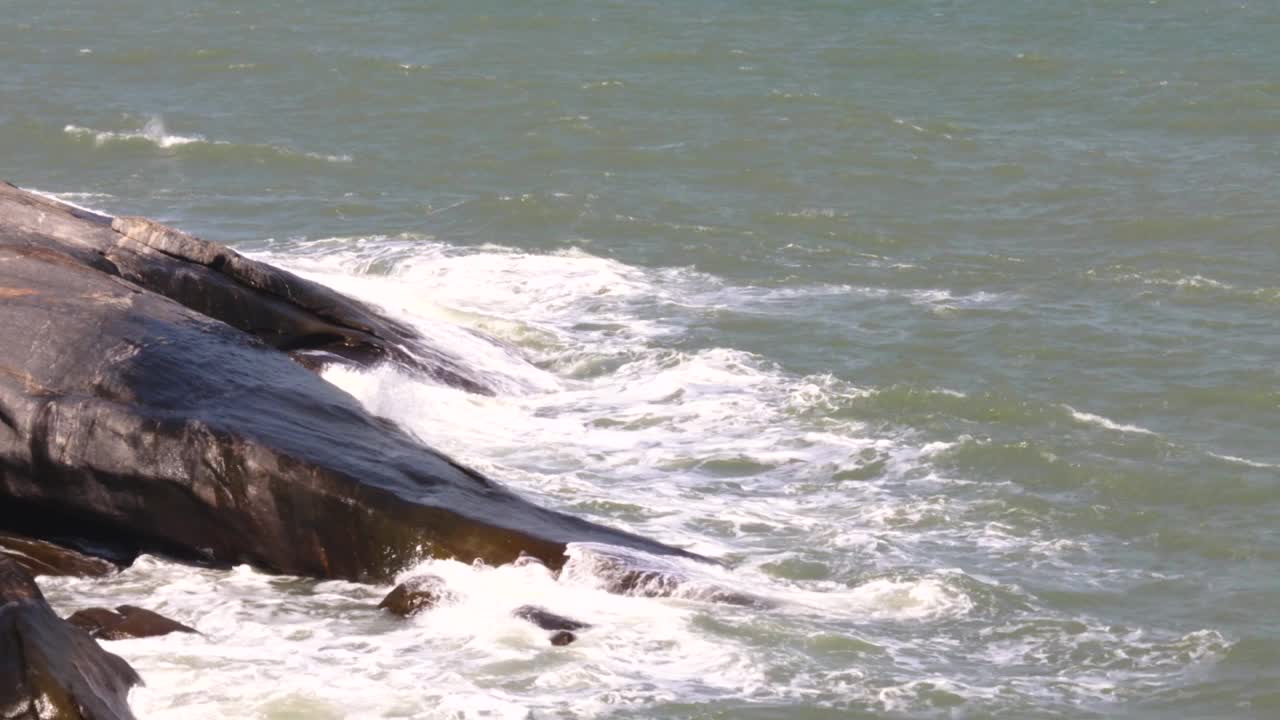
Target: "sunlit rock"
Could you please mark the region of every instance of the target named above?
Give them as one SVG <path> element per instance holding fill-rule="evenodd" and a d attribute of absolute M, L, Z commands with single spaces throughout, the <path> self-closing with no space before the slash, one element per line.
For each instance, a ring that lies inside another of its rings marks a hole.
<path fill-rule="evenodd" d="M 484 380 L 433 347 L 417 332 L 325 287 L 145 219 L 109 219 L 0 184 L 0 527 L 40 538 L 74 536 L 129 557 L 144 551 L 219 567 L 247 563 L 264 570 L 311 577 L 382 581 L 425 556 L 504 564 L 528 554 L 557 570 L 570 542 L 601 542 L 659 554 L 688 555 L 677 548 L 542 508 L 425 445 L 397 426 L 366 411 L 356 400 L 290 359 L 289 352 L 320 350 L 357 362 L 390 361 L 473 391 L 485 392 Z"/>
<path fill-rule="evenodd" d="M 443 580 L 432 574 L 413 577 L 398 585 L 382 600 L 378 607 L 401 617 L 409 617 L 454 599 L 454 595 L 446 588 Z"/>
<path fill-rule="evenodd" d="M 88 632 L 92 637 L 102 640 L 116 640 L 157 637 L 164 636 L 176 632 L 197 634 L 196 630 L 152 611 L 124 604 L 113 611 L 103 608 L 90 608 L 78 611 L 67 618 L 68 622 Z"/>

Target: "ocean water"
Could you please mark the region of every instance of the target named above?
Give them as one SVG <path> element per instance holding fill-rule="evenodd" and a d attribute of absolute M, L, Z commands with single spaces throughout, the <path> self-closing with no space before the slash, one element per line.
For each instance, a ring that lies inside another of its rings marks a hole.
<path fill-rule="evenodd" d="M 111 580 L 47 580 L 43 586 L 58 609 L 127 602 L 158 609 L 204 634 L 108 643 L 147 679 L 131 698 L 140 718 L 1280 718 L 1280 156 L 1280 4 L 1256 0 L 657 2 L 350 1 L 36 3 L 0 2 L 0 177 L 103 212 L 152 216 L 369 300 L 495 376 L 504 392 L 481 399 L 384 369 L 327 371 L 326 378 L 429 442 L 545 504 L 725 559 L 708 579 L 772 599 L 770 610 L 719 605 L 696 596 L 633 599 L 600 592 L 587 548 L 574 548 L 569 573 L 427 561 L 457 592 L 457 602 L 404 623 L 372 611 L 387 588 L 187 567 L 150 557 Z M 564 649 L 508 612 L 530 602 L 595 624 Z M 517 351 L 498 352 L 474 332 L 497 336 Z"/>

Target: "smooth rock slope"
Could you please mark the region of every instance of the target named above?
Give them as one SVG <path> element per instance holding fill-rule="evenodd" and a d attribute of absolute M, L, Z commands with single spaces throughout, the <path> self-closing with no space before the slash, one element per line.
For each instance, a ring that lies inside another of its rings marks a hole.
<path fill-rule="evenodd" d="M 290 354 L 323 353 L 352 362 L 395 362 L 474 392 L 492 392 L 484 380 L 410 329 L 330 289 L 147 220 L 108 218 L 0 184 L 0 527 L 38 538 L 75 537 L 112 550 L 118 561 L 146 551 L 219 566 L 244 562 L 269 571 L 313 577 L 381 581 L 422 555 L 501 564 L 527 554 L 559 569 L 567 542 L 597 542 L 665 555 L 690 555 L 676 548 L 537 506 L 423 444 L 294 361 Z"/>

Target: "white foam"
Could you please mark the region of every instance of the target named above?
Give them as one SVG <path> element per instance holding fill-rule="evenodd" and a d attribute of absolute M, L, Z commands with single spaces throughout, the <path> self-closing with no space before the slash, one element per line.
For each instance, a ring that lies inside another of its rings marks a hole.
<path fill-rule="evenodd" d="M 124 132 L 102 131 L 70 124 L 65 126 L 64 131 L 69 134 L 77 136 L 92 136 L 95 144 L 100 146 L 110 142 L 123 141 L 143 141 L 151 143 L 160 148 L 167 149 L 193 143 L 201 143 L 210 142 L 202 135 L 178 135 L 168 133 L 160 116 L 152 116 L 140 131 Z"/>
<path fill-rule="evenodd" d="M 913 304 L 924 306 L 943 311 L 991 306 L 1008 302 L 1008 298 L 999 293 L 980 291 L 962 295 L 958 295 L 952 291 L 943 289 L 925 289 L 923 290 L 907 291 L 903 293 Z"/>
<path fill-rule="evenodd" d="M 973 609 L 974 603 L 971 598 L 938 578 L 928 578 L 920 580 L 902 580 L 881 578 L 864 583 L 848 593 L 835 596 L 845 598 L 853 604 L 851 609 L 867 617 L 900 620 L 929 620 L 965 615 Z"/>
<path fill-rule="evenodd" d="M 302 154 L 306 157 L 333 163 L 349 164 L 353 162 L 353 157 L 348 154 L 327 154 L 307 152 Z"/>
<path fill-rule="evenodd" d="M 1232 284 L 1214 279 L 1197 273 L 1187 274 L 1172 270 L 1157 270 L 1145 272 L 1133 272 L 1123 268 L 1112 268 L 1116 272 L 1112 277 L 1118 281 L 1135 281 L 1144 285 L 1169 287 L 1183 289 L 1209 289 L 1230 290 L 1235 288 Z M 1098 270 L 1090 269 L 1087 274 L 1095 277 L 1099 274 Z"/>
<path fill-rule="evenodd" d="M 700 695 L 733 697 L 768 685 L 761 666 L 749 660 L 739 642 L 695 631 L 696 606 L 613 595 L 572 583 L 559 582 L 540 565 L 487 567 L 431 560 L 404 574 L 429 573 L 442 577 L 455 599 L 405 622 L 373 610 L 385 590 L 339 582 L 313 583 L 274 578 L 242 567 L 230 573 L 186 568 L 145 557 L 123 574 L 101 581 L 58 579 L 46 583 L 51 601 L 62 612 L 89 605 L 115 605 L 130 598 L 197 628 L 202 634 L 106 643 L 109 650 L 125 655 L 148 682 L 130 698 L 139 716 L 153 718 L 217 718 L 293 712 L 312 717 L 382 717 L 406 714 L 420 718 L 432 708 L 449 708 L 463 717 L 527 717 L 532 712 L 567 712 L 587 717 L 607 714 L 617 698 L 680 697 L 680 687 L 695 687 Z M 528 603 L 593 624 L 567 649 L 550 647 L 549 633 L 511 615 L 513 610 Z"/>
<path fill-rule="evenodd" d="M 1099 415 L 1079 411 L 1068 405 L 1062 405 L 1077 422 L 1099 426 L 1114 431 L 1154 436 L 1158 434 L 1153 431 L 1136 425 L 1118 423 Z"/>
<path fill-rule="evenodd" d="M 1280 464 L 1262 462 L 1231 455 L 1209 452 L 1208 454 L 1213 457 L 1230 462 L 1251 467 L 1262 469 L 1273 469 L 1280 468 Z"/>
<path fill-rule="evenodd" d="M 850 401 L 872 392 L 830 375 L 798 376 L 744 350 L 685 342 L 708 309 L 745 306 L 766 314 L 799 297 L 858 291 L 848 286 L 753 289 L 687 268 L 641 268 L 576 250 L 541 254 L 497 246 L 458 249 L 424 235 L 291 241 L 289 251 L 256 254 L 381 307 L 502 385 L 497 398 L 471 395 L 389 367 L 328 369 L 323 375 L 369 408 L 539 502 L 707 554 L 735 559 L 733 568 L 654 560 L 681 581 L 671 598 L 625 597 L 602 591 L 608 568 L 590 561 L 591 547 L 573 546 L 559 579 L 538 565 L 490 567 L 430 559 L 401 575 L 431 573 L 442 577 L 456 598 L 406 622 L 371 610 L 388 588 L 275 578 L 241 568 L 229 573 L 181 567 L 150 559 L 108 580 L 53 580 L 48 595 L 64 612 L 87 605 L 146 604 L 206 633 L 108 644 L 140 669 L 149 685 L 133 694 L 138 715 L 151 718 L 304 717 L 603 717 L 665 703 L 857 704 L 886 712 L 916 712 L 942 692 L 968 700 L 1092 692 L 1125 684 L 1129 676 L 996 677 L 955 661 L 980 653 L 1048 652 L 1071 637 L 1059 630 L 1034 643 L 996 638 L 975 651 L 947 630 L 949 623 L 1011 612 L 980 589 L 995 582 L 933 564 L 939 544 L 1065 566 L 1087 546 L 994 523 L 939 487 L 978 481 L 949 476 L 933 464 L 966 438 L 919 437 L 905 428 L 868 428 L 848 416 Z M 571 647 L 550 648 L 546 632 L 510 615 L 526 603 L 594 624 Z M 1150 644 L 1163 659 L 1150 672 L 1176 672 L 1178 647 L 1210 659 L 1226 641 L 1160 637 Z M 831 565 L 829 579 L 785 581 L 770 563 L 790 561 Z M 759 599 L 770 609 L 711 604 L 720 588 Z M 1120 430 L 1128 427 L 1067 407 L 1075 420 Z M 956 302 L 949 294 L 922 299 L 923 303 Z"/>
<path fill-rule="evenodd" d="M 54 193 L 32 188 L 23 188 L 27 191 L 77 209 L 88 212 L 108 217 L 114 217 L 109 213 L 101 210 L 77 203 L 78 200 L 88 200 L 109 199 L 114 196 L 105 193 L 83 192 L 76 192 Z"/>
<path fill-rule="evenodd" d="M 113 143 L 132 142 L 148 143 L 159 149 L 168 150 L 185 146 L 202 144 L 206 145 L 228 147 L 234 144 L 225 140 L 210 140 L 206 136 L 198 134 L 181 135 L 168 132 L 163 117 L 153 114 L 139 130 L 131 131 L 109 131 L 69 124 L 64 127 L 64 132 L 75 137 L 91 137 L 98 147 Z M 250 144 L 245 146 L 262 149 L 283 156 L 299 156 L 330 163 L 347 164 L 354 162 L 352 156 L 345 154 L 331 154 L 299 151 L 292 148 L 266 144 Z"/>

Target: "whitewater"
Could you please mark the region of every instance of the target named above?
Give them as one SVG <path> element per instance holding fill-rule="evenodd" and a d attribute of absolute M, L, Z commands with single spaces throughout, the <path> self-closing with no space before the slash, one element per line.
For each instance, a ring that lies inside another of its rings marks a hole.
<path fill-rule="evenodd" d="M 242 566 L 230 572 L 195 569 L 147 556 L 113 579 L 46 579 L 49 598 L 60 609 L 139 602 L 195 627 L 203 634 L 111 643 L 148 681 L 131 699 L 141 718 L 290 717 L 605 717 L 621 712 L 674 712 L 690 703 L 726 703 L 734 712 L 796 704 L 891 713 L 992 702 L 1030 708 L 1083 703 L 1096 708 L 1228 653 L 1232 644 L 1213 627 L 1180 633 L 1156 624 L 1130 627 L 1046 608 L 1017 584 L 998 580 L 1002 564 L 1016 560 L 1072 574 L 1086 584 L 1107 580 L 1081 563 L 1097 551 L 1089 541 L 1018 535 L 1006 524 L 974 516 L 983 499 L 962 489 L 978 484 L 939 467 L 933 460 L 972 438 L 926 441 L 909 427 L 872 427 L 840 412 L 876 392 L 824 376 L 796 376 L 753 354 L 725 347 L 678 350 L 703 314 L 725 307 L 767 309 L 779 294 L 735 285 L 689 268 L 644 269 L 577 250 L 540 254 L 494 245 L 462 249 L 421 235 L 290 242 L 289 252 L 263 251 L 254 255 L 360 298 L 403 320 L 498 383 L 498 397 L 475 396 L 387 366 L 366 370 L 332 366 L 323 377 L 427 442 L 546 505 L 681 545 L 725 561 L 727 568 L 683 567 L 695 580 L 673 598 L 623 597 L 606 593 L 587 556 L 571 546 L 569 563 L 558 578 L 539 565 L 491 567 L 430 559 L 400 575 L 436 574 L 457 596 L 445 606 L 404 622 L 374 609 L 387 587 L 273 577 Z M 530 603 L 592 623 L 569 648 L 550 647 L 543 632 L 509 614 Z M 760 598 L 757 608 L 716 604 L 700 588 L 728 587 Z M 1071 417 L 1122 433 L 1136 431 L 1066 407 Z M 816 286 L 786 291 L 785 298 L 832 292 Z M 984 660 L 964 671 L 956 661 Z"/>
<path fill-rule="evenodd" d="M 155 608 L 204 634 L 107 643 L 147 679 L 132 697 L 139 718 L 579 718 L 809 720 L 856 718 L 1270 718 L 1280 716 L 1280 448 L 1280 289 L 1277 4 L 1257 1 L 997 2 L 642 3 L 596 0 L 391 2 L 57 3 L 11 0 L 0 34 L 0 178 L 113 214 L 146 216 L 329 285 L 383 309 L 492 380 L 495 397 L 476 397 L 388 368 L 329 368 L 322 376 L 373 411 L 535 502 L 714 557 L 675 598 L 607 595 L 590 548 L 576 547 L 567 574 L 431 560 L 403 571 L 444 576 L 457 601 L 403 623 L 374 609 L 391 586 L 322 583 L 240 569 L 198 569 L 151 557 L 107 580 L 41 579 L 58 610 L 126 603 Z M 529 603 L 594 624 L 563 648 L 509 611 Z M 717 586 L 761 599 L 752 607 L 713 602 Z"/>

